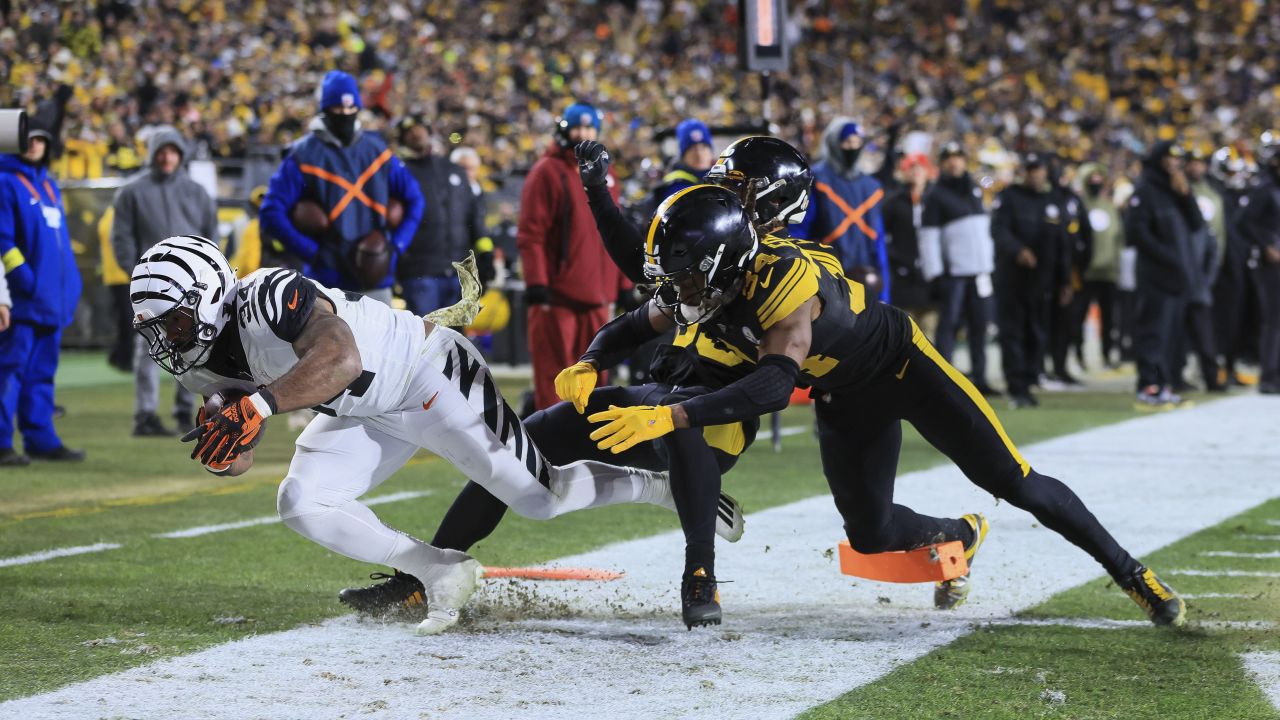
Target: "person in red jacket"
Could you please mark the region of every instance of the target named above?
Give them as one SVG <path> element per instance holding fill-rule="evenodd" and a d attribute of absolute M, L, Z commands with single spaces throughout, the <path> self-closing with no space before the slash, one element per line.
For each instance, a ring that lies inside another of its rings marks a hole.
<path fill-rule="evenodd" d="M 593 338 L 596 331 L 610 319 L 612 306 L 620 291 L 630 288 L 630 282 L 623 276 L 604 249 L 581 182 L 573 147 L 579 142 L 596 139 L 601 125 L 601 113 L 589 104 L 577 103 L 570 106 L 556 124 L 555 141 L 531 170 L 522 189 L 517 241 L 526 289 L 529 342 L 532 363 L 535 407 L 542 410 L 558 402 L 553 380 L 562 369 L 575 363 Z M 616 203 L 620 194 L 611 171 L 608 184 Z"/>

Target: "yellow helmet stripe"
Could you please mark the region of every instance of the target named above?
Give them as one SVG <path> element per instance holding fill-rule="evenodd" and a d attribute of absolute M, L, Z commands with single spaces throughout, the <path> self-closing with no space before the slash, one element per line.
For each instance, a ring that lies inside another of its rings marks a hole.
<path fill-rule="evenodd" d="M 665 213 L 678 199 L 692 191 L 704 187 L 716 187 L 708 184 L 699 184 L 681 190 L 666 198 L 658 207 L 651 221 L 647 234 L 645 247 L 646 259 L 650 261 L 654 261 L 655 251 L 654 243 L 658 223 Z"/>

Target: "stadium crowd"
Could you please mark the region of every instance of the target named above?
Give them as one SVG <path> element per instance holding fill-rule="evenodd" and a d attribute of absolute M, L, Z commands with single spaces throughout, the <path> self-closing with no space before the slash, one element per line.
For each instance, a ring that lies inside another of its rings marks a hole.
<path fill-rule="evenodd" d="M 623 202 L 643 210 L 709 169 L 713 149 L 751 128 L 765 129 L 809 154 L 818 179 L 809 216 L 794 234 L 838 247 L 848 272 L 923 317 L 940 310 L 934 334 L 945 356 L 964 325 L 973 351 L 992 322 L 999 326 L 1005 380 L 1014 406 L 1034 406 L 1031 386 L 1076 384 L 1066 358 L 1073 349 L 1084 364 L 1082 326 L 1091 303 L 1101 308 L 1103 362 L 1138 361 L 1140 403 L 1159 408 L 1180 403 L 1185 357 L 1194 351 L 1206 390 L 1252 381 L 1234 368 L 1237 359 L 1261 359 L 1263 391 L 1280 393 L 1280 377 L 1266 359 L 1277 352 L 1280 248 L 1268 249 L 1264 216 L 1237 223 L 1253 184 L 1269 183 L 1277 146 L 1259 142 L 1280 103 L 1280 67 L 1269 49 L 1280 37 L 1280 13 L 1255 0 L 1161 4 L 1133 0 L 1051 1 L 995 0 L 805 1 L 790 11 L 791 69 L 764 85 L 736 65 L 737 3 L 724 0 L 517 3 L 392 0 L 386 3 L 330 2 L 284 6 L 262 0 L 18 3 L 0 0 L 0 107 L 25 107 L 50 143 L 42 162 L 59 181 L 154 173 L 153 156 L 167 145 L 185 162 L 293 153 L 267 189 L 242 188 L 280 252 L 274 258 L 316 272 L 338 272 L 291 214 L 301 195 L 303 173 L 333 179 L 335 158 L 360 144 L 370 179 L 345 178 L 325 210 L 357 209 L 338 222 L 348 244 L 379 223 L 398 254 L 418 255 L 422 278 L 382 276 L 352 289 L 386 292 L 419 280 L 412 303 L 438 306 L 436 286 L 454 286 L 447 263 L 411 243 L 433 241 L 425 223 L 447 222 L 451 256 L 460 248 L 559 251 L 559 242 L 594 232 L 584 196 L 575 189 L 563 220 L 548 161 L 574 168 L 573 145 L 597 137 L 609 147 Z M 564 298 L 578 278 L 542 276 L 528 287 L 530 313 L 588 309 Z M 483 192 L 524 186 L 521 206 L 501 205 L 502 226 L 483 211 Z M 405 220 L 389 221 L 390 204 L 359 200 L 365 181 L 398 201 Z M 592 314 L 629 283 L 609 278 Z M 970 353 L 977 386 L 989 393 L 981 354 Z M 296 152 L 307 138 L 317 138 L 304 160 Z M 349 113 L 360 131 L 337 131 Z"/>

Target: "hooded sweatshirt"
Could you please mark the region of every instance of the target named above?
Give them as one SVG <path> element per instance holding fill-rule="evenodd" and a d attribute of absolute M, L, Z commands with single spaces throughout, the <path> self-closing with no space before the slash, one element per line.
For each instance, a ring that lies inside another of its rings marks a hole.
<path fill-rule="evenodd" d="M 884 237 L 884 227 L 881 206 L 885 193 L 876 179 L 858 170 L 856 166 L 847 164 L 841 146 L 840 131 L 854 119 L 839 115 L 828 124 L 823 136 L 822 160 L 812 167 L 815 181 L 808 210 L 802 222 L 791 227 L 792 237 L 817 241 L 834 247 L 847 273 L 858 267 L 877 267 L 884 283 L 880 298 L 887 302 L 889 298 L 890 271 Z"/>
<path fill-rule="evenodd" d="M 49 327 L 64 327 L 72 321 L 81 290 L 81 280 L 72 249 L 59 188 L 48 175 L 46 165 L 29 165 L 19 155 L 0 155 L 0 255 L 12 296 L 12 303 L 7 294 L 0 298 L 0 304 L 12 306 L 11 317 L 14 321 Z"/>
<path fill-rule="evenodd" d="M 1126 232 L 1129 243 L 1139 250 L 1136 267 L 1138 292 L 1151 292 L 1188 297 L 1198 294 L 1204 280 L 1194 236 L 1206 223 L 1192 194 L 1180 195 L 1173 191 L 1169 174 L 1161 167 L 1160 160 L 1168 153 L 1169 143 L 1162 142 L 1157 144 L 1144 162 L 1143 172 L 1129 204 Z"/>
<path fill-rule="evenodd" d="M 114 217 L 111 232 L 111 243 L 116 260 L 125 272 L 131 273 L 143 251 L 168 237 L 191 234 L 217 240 L 216 203 L 205 189 L 189 177 L 185 169 L 188 153 L 185 141 L 177 130 L 167 126 L 154 132 L 148 137 L 146 162 L 143 169 L 118 190 L 113 201 Z M 176 172 L 164 175 L 154 163 L 157 152 L 166 145 L 174 146 L 183 156 Z"/>
<path fill-rule="evenodd" d="M 1124 235 L 1121 216 L 1119 210 L 1105 191 L 1091 197 L 1087 188 L 1081 188 L 1081 196 L 1093 234 L 1093 250 L 1090 262 L 1083 276 L 1083 280 L 1114 283 L 1118 282 L 1121 252 L 1124 248 Z M 1106 176 L 1106 168 L 1099 163 L 1086 163 L 1080 167 L 1077 177 L 1086 178 L 1096 173 Z"/>

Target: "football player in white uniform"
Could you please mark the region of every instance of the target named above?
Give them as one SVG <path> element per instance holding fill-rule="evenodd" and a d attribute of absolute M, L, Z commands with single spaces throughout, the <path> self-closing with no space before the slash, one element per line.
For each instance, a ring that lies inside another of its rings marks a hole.
<path fill-rule="evenodd" d="M 277 510 L 287 526 L 320 545 L 354 559 L 398 568 L 423 582 L 429 613 L 416 632 L 433 635 L 451 626 L 478 583 L 483 568 L 464 552 L 440 549 L 383 524 L 359 498 L 386 480 L 422 447 L 441 456 L 523 516 L 541 520 L 579 509 L 631 502 L 653 503 L 675 510 L 667 478 L 661 473 L 589 461 L 557 467 L 547 464 L 498 390 L 482 357 L 465 337 L 427 319 L 348 292 L 322 287 L 292 270 L 263 268 L 239 281 L 215 243 L 198 236 L 169 237 L 144 252 L 132 275 L 130 289 L 135 328 L 149 344 L 149 356 L 191 390 L 209 396 L 230 388 L 250 392 L 208 417 L 184 439 L 196 441 L 192 456 L 214 472 L 228 472 L 241 453 L 252 447 L 270 415 L 311 407 L 319 413 L 296 440 L 296 452 L 278 493 Z"/>

